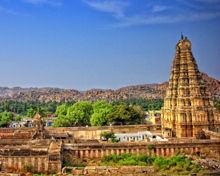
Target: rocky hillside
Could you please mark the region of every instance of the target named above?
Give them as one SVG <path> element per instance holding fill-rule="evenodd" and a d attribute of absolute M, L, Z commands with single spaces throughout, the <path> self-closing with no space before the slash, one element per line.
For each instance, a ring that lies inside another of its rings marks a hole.
<path fill-rule="evenodd" d="M 43 92 L 47 92 L 60 91 L 64 89 L 56 88 L 49 87 L 41 88 L 31 88 L 33 87 L 29 88 L 13 87 L 14 88 L 4 87 L 0 87 L 0 97 L 10 97 L 15 94 L 22 93 L 26 93 L 30 91 Z"/>
<path fill-rule="evenodd" d="M 217 80 L 213 78 L 208 76 L 207 74 L 203 73 L 201 73 L 201 75 L 205 83 L 208 88 L 209 91 L 213 97 L 220 98 L 220 82 Z"/>
<path fill-rule="evenodd" d="M 211 77 L 210 77 L 206 74 L 201 72 L 202 79 L 203 79 L 205 84 L 208 89 L 208 90 L 210 93 L 210 95 L 214 98 L 218 98 L 219 100 L 220 96 L 220 82 L 217 80 Z M 169 83 L 168 82 L 164 82 L 164 83 L 158 85 L 153 88 L 158 90 L 162 91 L 165 91 L 167 88 Z"/>
<path fill-rule="evenodd" d="M 16 87 L 12 88 L 4 87 L 0 87 L 0 101 L 10 100 L 25 101 L 29 100 L 40 101 L 46 101 L 44 102 L 53 101 L 66 101 L 71 100 L 80 101 L 87 100 L 93 102 L 99 100 L 104 100 L 110 102 L 114 100 L 125 99 L 138 98 L 136 99 L 143 98 L 149 99 L 158 98 L 164 98 L 166 90 L 168 86 L 168 82 L 165 82 L 161 84 L 148 84 L 132 86 L 125 87 L 115 90 L 90 90 L 83 92 L 77 90 L 71 89 L 67 90 L 56 88 L 24 88 Z M 220 98 L 220 82 L 217 80 L 208 76 L 207 74 L 201 73 L 203 79 L 210 92 L 211 96 L 218 98 Z"/>

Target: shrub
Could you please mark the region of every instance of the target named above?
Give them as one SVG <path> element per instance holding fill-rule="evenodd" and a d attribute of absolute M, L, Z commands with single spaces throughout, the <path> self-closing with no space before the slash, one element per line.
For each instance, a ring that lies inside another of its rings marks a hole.
<path fill-rule="evenodd" d="M 116 138 L 111 138 L 111 142 L 114 143 L 118 143 L 120 141 Z"/>
<path fill-rule="evenodd" d="M 122 166 L 133 166 L 131 165 L 140 166 L 146 166 L 153 165 L 155 170 L 155 171 L 171 173 L 187 173 L 194 172 L 196 173 L 200 171 L 198 164 L 192 162 L 192 158 L 188 158 L 188 159 L 183 155 L 178 156 L 174 156 L 168 159 L 161 157 L 163 156 L 157 157 L 154 154 L 153 156 L 143 155 L 135 156 L 131 154 L 124 153 L 120 156 L 119 156 L 115 154 L 108 155 L 103 157 L 102 160 L 103 163 L 100 163 L 100 165 Z"/>
<path fill-rule="evenodd" d="M 30 166 L 32 165 L 28 165 L 27 164 L 23 165 L 23 167 L 24 168 L 26 172 L 30 172 L 32 167 Z"/>
<path fill-rule="evenodd" d="M 155 148 L 155 146 L 151 144 L 149 144 L 148 146 L 148 150 L 149 148 L 150 150 Z"/>

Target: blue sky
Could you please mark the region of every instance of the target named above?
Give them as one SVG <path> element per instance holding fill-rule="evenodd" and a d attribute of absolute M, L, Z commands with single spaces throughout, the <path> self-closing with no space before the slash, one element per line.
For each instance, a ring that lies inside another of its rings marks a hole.
<path fill-rule="evenodd" d="M 85 90 L 94 88 L 115 89 L 126 86 L 150 83 L 161 83 L 168 80 L 171 69 L 171 65 L 175 54 L 175 45 L 180 39 L 181 31 L 192 42 L 192 51 L 200 70 L 217 79 L 220 80 L 220 5 L 220 0 L 124 0 L 7 0 L 0 0 L 0 57 L 1 61 L 0 78 L 0 86 L 7 86 L 12 87 L 16 86 L 27 87 L 56 87 L 81 90 Z"/>

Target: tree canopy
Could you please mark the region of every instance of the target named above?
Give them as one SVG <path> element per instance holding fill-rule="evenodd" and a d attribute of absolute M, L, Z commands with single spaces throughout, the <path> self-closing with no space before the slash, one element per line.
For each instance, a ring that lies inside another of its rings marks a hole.
<path fill-rule="evenodd" d="M 94 103 L 92 107 L 93 107 L 93 112 L 94 112 L 91 117 L 90 122 L 92 126 L 102 126 L 109 125 L 107 120 L 106 117 L 108 114 L 112 106 L 108 103 L 104 101 L 98 101 Z"/>
<path fill-rule="evenodd" d="M 75 125 L 85 125 L 89 123 L 89 118 L 92 113 L 93 108 L 92 107 L 91 103 L 88 101 L 81 101 L 83 102 L 78 102 L 73 105 L 72 106 L 68 108 L 67 113 L 67 117 L 71 123 L 72 122 Z"/>
<path fill-rule="evenodd" d="M 70 127 L 71 126 L 71 122 L 70 122 L 69 118 L 66 118 L 68 117 L 62 114 L 59 114 L 58 116 L 52 125 L 52 127 Z"/>
<path fill-rule="evenodd" d="M 13 118 L 13 114 L 10 112 L 2 112 L 4 113 L 0 113 L 0 126 L 3 127 L 7 127 L 7 126 Z"/>
<path fill-rule="evenodd" d="M 136 111 L 135 110 L 132 106 L 124 105 L 116 105 L 112 107 L 109 113 L 106 118 L 107 118 L 108 122 L 120 123 L 122 125 L 128 125 L 137 124 L 141 122 L 142 118 L 140 114 Z"/>
<path fill-rule="evenodd" d="M 64 104 L 63 104 L 59 106 L 58 105 L 55 113 L 55 115 L 65 115 L 63 116 L 67 115 L 67 111 L 68 109 L 66 105 Z"/>

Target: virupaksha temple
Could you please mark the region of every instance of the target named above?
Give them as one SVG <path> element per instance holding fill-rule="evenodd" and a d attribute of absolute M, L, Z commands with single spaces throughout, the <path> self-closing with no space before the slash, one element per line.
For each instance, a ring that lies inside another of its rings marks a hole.
<path fill-rule="evenodd" d="M 191 43 L 186 37 L 177 43 L 176 48 L 176 52 L 175 57 L 173 61 L 172 66 L 169 83 L 169 86 L 166 92 L 166 96 L 164 100 L 164 106 L 161 113 L 162 129 L 162 135 L 165 137 L 197 137 L 199 130 L 203 129 L 218 132 L 219 128 L 218 112 L 214 107 L 213 100 L 210 96 L 199 72 L 198 67 L 191 51 Z"/>

